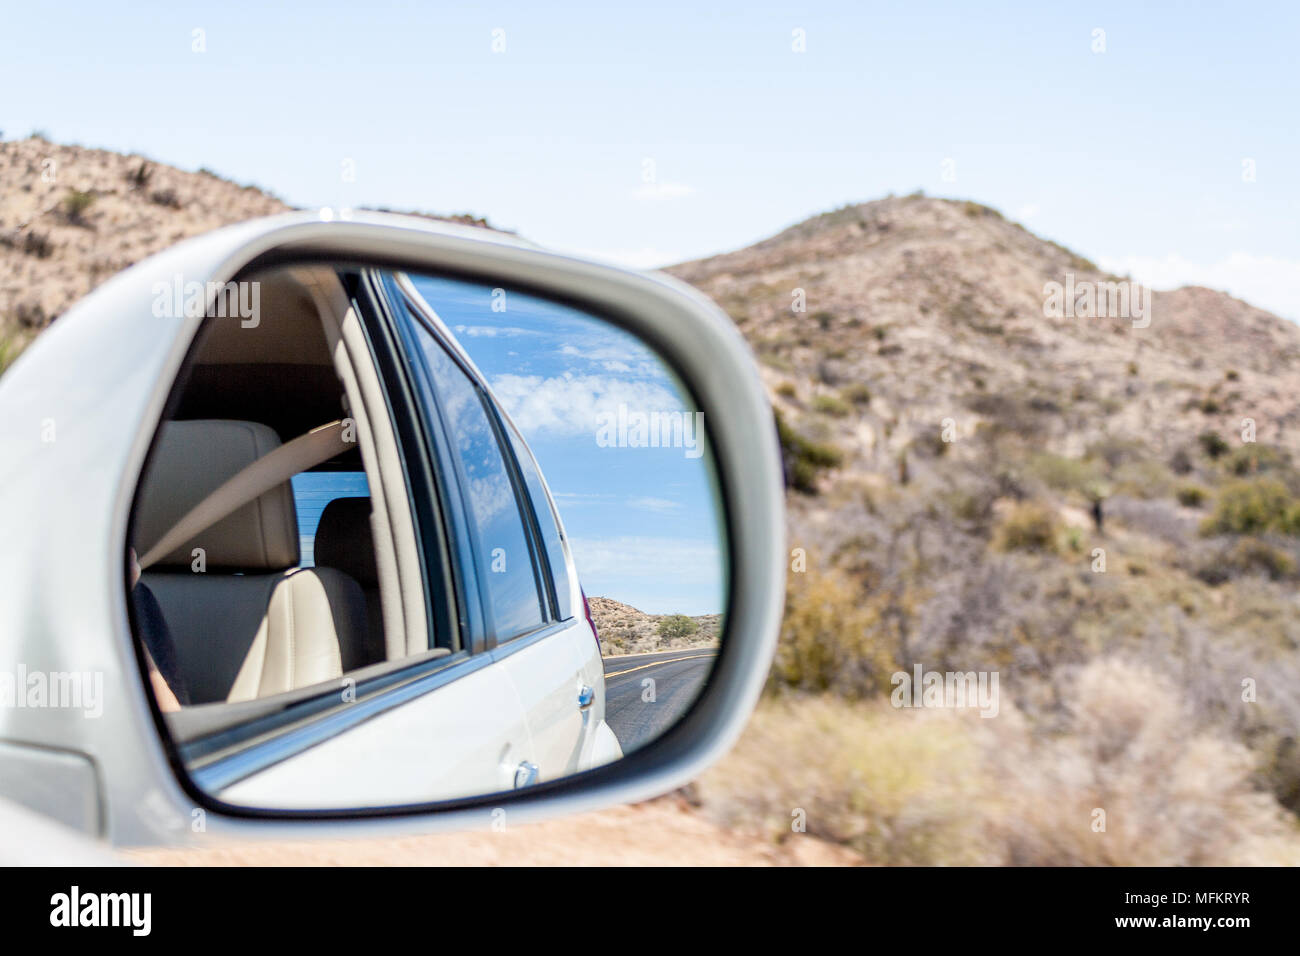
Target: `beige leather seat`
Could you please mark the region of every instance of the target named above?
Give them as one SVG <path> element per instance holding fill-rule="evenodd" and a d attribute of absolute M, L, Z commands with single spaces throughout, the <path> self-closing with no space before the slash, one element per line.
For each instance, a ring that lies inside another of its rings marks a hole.
<path fill-rule="evenodd" d="M 287 481 L 218 522 L 155 563 L 142 577 L 159 601 L 176 647 L 177 660 L 194 704 L 250 700 L 328 680 L 369 662 L 366 601 L 358 582 L 336 568 L 300 569 L 297 520 L 291 485 Z M 160 539 L 183 515 L 241 469 L 280 446 L 275 432 L 267 426 L 246 421 L 205 420 L 170 422 L 162 427 L 139 498 L 134 532 L 138 550 Z M 203 548 L 206 571 L 194 571 L 194 549 Z"/>
<path fill-rule="evenodd" d="M 383 660 L 385 646 L 381 599 L 371 523 L 371 499 L 367 497 L 342 497 L 330 501 L 323 510 L 315 533 L 314 552 L 316 569 L 332 568 L 342 571 L 360 584 L 366 603 L 369 655 L 376 660 Z"/>

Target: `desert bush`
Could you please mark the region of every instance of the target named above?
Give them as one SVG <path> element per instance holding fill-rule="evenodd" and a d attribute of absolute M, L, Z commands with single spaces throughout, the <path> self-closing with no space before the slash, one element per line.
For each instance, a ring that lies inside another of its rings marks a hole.
<path fill-rule="evenodd" d="M 774 839 L 799 839 L 790 827 L 792 807 L 806 812 L 807 833 L 854 848 L 870 863 L 884 865 L 1234 865 L 1300 863 L 1300 836 L 1276 800 L 1253 783 L 1256 762 L 1247 749 L 1210 730 L 1191 730 L 1187 702 L 1167 679 L 1138 665 L 1104 657 L 1084 666 L 1064 690 L 1060 733 L 1038 734 L 1014 704 L 1002 699 L 998 717 L 983 720 L 972 711 L 895 709 L 886 702 L 854 703 L 825 696 L 764 701 L 732 753 L 702 777 L 698 791 L 706 812 L 735 827 L 761 831 Z M 1097 809 L 1105 812 L 1104 829 L 1097 829 Z"/>
<path fill-rule="evenodd" d="M 908 443 L 908 449 L 917 453 L 918 457 L 928 459 L 938 458 L 948 454 L 952 442 L 944 440 L 944 431 L 937 426 L 932 425 L 919 433 Z"/>
<path fill-rule="evenodd" d="M 974 393 L 966 397 L 965 403 L 969 409 L 989 420 L 981 423 L 981 428 L 989 435 L 1009 435 L 1021 440 L 1031 439 L 1047 430 L 1048 424 L 1042 411 L 1032 395 L 1021 391 L 999 391 Z"/>
<path fill-rule="evenodd" d="M 842 460 L 842 453 L 833 445 L 813 441 L 796 432 L 784 419 L 780 412 L 776 410 L 775 417 L 787 482 L 792 489 L 804 494 L 817 494 L 816 480 L 821 471 L 838 466 Z"/>
<path fill-rule="evenodd" d="M 1287 487 L 1275 478 L 1250 479 L 1243 479 L 1227 483 L 1219 489 L 1212 514 L 1203 521 L 1200 528 L 1202 535 L 1235 534 L 1257 535 L 1270 531 L 1286 534 L 1300 534 L 1300 509 Z"/>
<path fill-rule="evenodd" d="M 1005 515 L 994 529 L 993 547 L 1003 551 L 1054 552 L 1056 548 L 1057 522 L 1053 513 L 1041 503 L 1031 501 L 1016 505 Z"/>
<path fill-rule="evenodd" d="M 888 691 L 890 676 L 897 668 L 876 608 L 870 606 L 857 583 L 840 570 L 812 570 L 790 575 L 782 630 L 769 680 L 769 690 L 835 691 L 853 698 Z"/>
<path fill-rule="evenodd" d="M 1150 456 L 1149 447 L 1145 442 L 1134 438 L 1115 435 L 1108 435 L 1092 443 L 1088 448 L 1085 457 L 1096 460 L 1107 469 L 1114 470 L 1126 465 L 1148 460 Z"/>
<path fill-rule="evenodd" d="M 695 634 L 698 630 L 697 622 L 691 618 L 681 614 L 673 614 L 661 618 L 656 625 L 656 631 L 659 637 L 666 640 L 672 640 L 685 638 Z"/>
<path fill-rule="evenodd" d="M 1119 494 L 1124 494 L 1137 498 L 1151 499 L 1172 497 L 1175 490 L 1175 482 L 1172 474 L 1163 462 L 1148 457 L 1125 462 L 1115 469 L 1112 478 L 1113 492 Z"/>
<path fill-rule="evenodd" d="M 973 489 L 957 488 L 946 495 L 943 500 L 955 518 L 976 533 L 982 534 L 987 531 L 993 514 L 994 496 L 990 489 L 982 487 Z"/>
<path fill-rule="evenodd" d="M 16 230 L 11 233 L 0 233 L 0 248 L 14 249 L 22 253 L 40 259 L 47 259 L 53 252 L 53 246 L 47 233 L 42 233 L 35 230 L 29 230 L 21 232 Z"/>
<path fill-rule="evenodd" d="M 1194 463 L 1190 454 L 1186 448 L 1180 447 L 1173 452 L 1168 463 L 1171 470 L 1178 475 L 1187 475 L 1194 469 Z"/>
<path fill-rule="evenodd" d="M 154 170 L 146 162 L 141 161 L 139 165 L 130 170 L 125 177 L 130 189 L 134 190 L 147 188 L 153 176 Z"/>
<path fill-rule="evenodd" d="M 94 203 L 96 198 L 92 192 L 74 189 L 70 189 L 65 195 L 62 201 L 62 210 L 68 222 L 74 224 L 85 224 L 84 215 Z"/>
<path fill-rule="evenodd" d="M 1236 476 L 1243 477 L 1270 472 L 1284 472 L 1290 470 L 1290 455 L 1283 449 L 1254 442 L 1250 442 L 1232 450 L 1226 457 L 1223 463 L 1227 471 Z"/>
<path fill-rule="evenodd" d="M 177 192 L 171 188 L 156 190 L 150 194 L 149 198 L 151 202 L 157 205 L 173 209 L 181 209 L 183 204 Z"/>
<path fill-rule="evenodd" d="M 1252 780 L 1257 762 L 1246 748 L 1210 730 L 1190 731 L 1189 705 L 1174 685 L 1157 672 L 1112 658 L 1100 658 L 1082 668 L 1067 695 L 1064 734 L 1038 741 L 1014 720 L 998 721 L 990 758 L 1010 784 L 1001 809 L 990 821 L 1005 862 L 1028 865 L 1187 865 L 1269 863 L 1300 858 L 1300 844 L 1293 824 L 1270 795 L 1259 791 Z M 1106 812 L 1104 833 L 1092 830 L 1096 808 Z"/>
<path fill-rule="evenodd" d="M 1179 486 L 1176 491 L 1176 497 L 1179 504 L 1186 507 L 1199 508 L 1204 504 L 1208 494 L 1205 489 L 1198 485 L 1187 483 Z"/>
<path fill-rule="evenodd" d="M 865 383 L 854 383 L 847 386 L 841 391 L 840 396 L 843 400 L 854 405 L 864 406 L 870 403 L 872 396 L 870 389 Z"/>
<path fill-rule="evenodd" d="M 17 359 L 25 344 L 19 337 L 6 335 L 0 331 L 0 375 Z"/>
<path fill-rule="evenodd" d="M 21 329 L 32 330 L 41 330 L 48 324 L 50 317 L 46 314 L 43 304 L 38 301 L 19 301 L 13 310 L 13 317 Z"/>
<path fill-rule="evenodd" d="M 1203 452 L 1212 460 L 1217 460 L 1230 450 L 1226 441 L 1216 433 L 1211 431 L 1204 431 L 1198 435 L 1197 440 Z"/>
<path fill-rule="evenodd" d="M 850 404 L 837 396 L 828 394 L 820 394 L 813 397 L 812 407 L 815 411 L 835 417 L 844 417 L 850 415 L 853 409 Z"/>
<path fill-rule="evenodd" d="M 1029 459 L 1026 468 L 1028 474 L 1036 478 L 1051 489 L 1063 492 L 1076 492 L 1090 497 L 1102 479 L 1101 471 L 1096 461 L 1070 458 L 1050 453 L 1037 453 Z"/>
<path fill-rule="evenodd" d="M 794 399 L 797 395 L 797 389 L 794 383 L 789 381 L 783 381 L 776 386 L 774 391 L 778 396 Z"/>
<path fill-rule="evenodd" d="M 22 247 L 25 254 L 31 255 L 39 259 L 49 258 L 53 252 L 53 246 L 47 234 L 31 230 L 25 234 Z"/>
<path fill-rule="evenodd" d="M 1245 537 L 1234 542 L 1224 557 L 1225 562 L 1228 567 L 1244 573 L 1261 572 L 1265 574 L 1272 580 L 1278 580 L 1294 577 L 1296 570 L 1296 562 L 1288 553 L 1260 539 L 1252 537 Z"/>
<path fill-rule="evenodd" d="M 727 825 L 778 840 L 800 838 L 791 832 L 792 809 L 805 810 L 807 834 L 853 848 L 872 863 L 914 865 L 989 863 L 996 859 L 995 848 L 986 844 L 981 816 L 972 812 L 986 783 L 979 765 L 979 755 L 964 727 L 935 713 L 896 711 L 885 702 L 852 703 L 829 696 L 810 696 L 789 700 L 764 700 L 734 750 L 699 781 L 697 791 L 706 813 Z"/>

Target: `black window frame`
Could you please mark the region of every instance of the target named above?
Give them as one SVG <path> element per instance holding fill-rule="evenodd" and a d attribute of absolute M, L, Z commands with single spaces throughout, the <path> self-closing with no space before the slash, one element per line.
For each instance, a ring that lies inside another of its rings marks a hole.
<path fill-rule="evenodd" d="M 464 359 L 459 346 L 430 310 L 433 306 L 401 286 L 396 272 L 386 271 L 378 281 L 383 285 L 398 325 L 416 322 L 465 378 L 477 395 L 505 467 L 523 529 L 532 569 L 540 616 L 538 625 L 501 639 L 496 630 L 484 567 L 490 557 L 479 552 L 477 529 L 464 537 L 475 556 L 478 582 L 477 593 L 481 631 L 475 635 L 475 644 L 489 651 L 533 638 L 541 632 L 548 632 L 560 619 L 553 580 L 531 499 L 495 398 L 476 370 Z M 436 406 L 426 418 L 435 419 L 442 438 L 438 443 L 445 451 L 455 447 L 443 411 L 443 388 L 431 371 L 422 347 L 414 338 L 416 330 L 408 326 L 404 330 L 405 343 L 404 352 L 418 363 L 417 375 L 423 376 L 429 390 L 434 395 Z M 464 528 L 473 528 L 465 476 L 459 454 L 449 454 L 450 463 L 443 468 L 451 472 L 444 479 L 458 486 Z"/>
<path fill-rule="evenodd" d="M 528 504 L 528 518 L 532 532 L 536 537 L 536 545 L 544 570 L 553 621 L 565 621 L 574 619 L 577 615 L 570 596 L 569 614 L 564 614 L 560 605 L 557 578 L 538 511 L 542 507 L 547 508 L 560 540 L 562 553 L 568 551 L 568 539 L 545 485 L 540 466 L 519 429 L 513 423 L 498 414 L 498 419 L 502 434 L 518 473 L 519 482 Z M 532 466 L 542 483 L 540 490 L 541 502 L 533 493 L 518 461 L 520 455 L 515 448 L 516 440 L 532 458 Z M 571 588 L 573 578 L 566 564 L 564 578 Z"/>

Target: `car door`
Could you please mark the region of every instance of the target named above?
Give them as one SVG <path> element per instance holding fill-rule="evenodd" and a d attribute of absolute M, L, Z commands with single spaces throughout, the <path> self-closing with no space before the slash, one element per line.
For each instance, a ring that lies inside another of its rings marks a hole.
<path fill-rule="evenodd" d="M 410 328 L 411 341 L 423 364 L 431 397 L 455 462 L 454 468 L 468 521 L 482 613 L 482 641 L 493 661 L 512 682 L 524 711 L 534 749 L 533 760 L 518 768 L 522 779 L 556 780 L 579 767 L 594 690 L 582 678 L 583 661 L 576 648 L 582 628 L 574 618 L 562 619 L 529 497 L 501 415 L 491 395 L 426 303 L 394 283 L 389 292 Z"/>
<path fill-rule="evenodd" d="M 528 782 L 517 769 L 531 762 L 534 749 L 518 694 L 508 676 L 483 657 L 481 665 L 468 661 L 450 667 L 415 682 L 404 691 L 406 703 L 356 701 L 346 709 L 347 725 L 286 759 L 224 784 L 219 774 L 239 769 L 223 763 L 195 772 L 196 783 L 234 805 L 255 806 L 364 808 L 462 797 L 469 793 L 503 792 Z"/>
<path fill-rule="evenodd" d="M 566 730 L 560 736 L 565 741 L 572 714 L 570 708 L 575 706 L 582 715 L 578 739 L 568 755 L 567 773 L 593 766 L 593 749 L 598 729 L 604 718 L 604 687 L 602 655 L 596 634 L 586 617 L 564 532 L 536 459 L 514 424 L 502 413 L 502 427 L 521 479 L 525 511 L 535 533 L 547 597 L 552 602 L 556 619 L 566 624 L 552 640 L 563 643 L 575 672 L 574 696 L 558 709 L 566 723 Z M 526 680 L 527 672 L 516 679 Z"/>

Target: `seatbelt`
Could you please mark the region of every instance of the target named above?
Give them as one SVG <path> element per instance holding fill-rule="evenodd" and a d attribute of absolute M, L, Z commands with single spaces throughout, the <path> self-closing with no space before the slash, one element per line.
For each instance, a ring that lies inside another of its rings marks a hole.
<path fill-rule="evenodd" d="M 331 459 L 355 444 L 354 433 L 345 438 L 345 423 L 339 420 L 316 428 L 259 458 L 235 474 L 182 517 L 139 561 L 140 567 L 146 569 L 192 538 L 293 476 Z M 355 430 L 355 423 L 349 422 L 347 426 Z"/>

